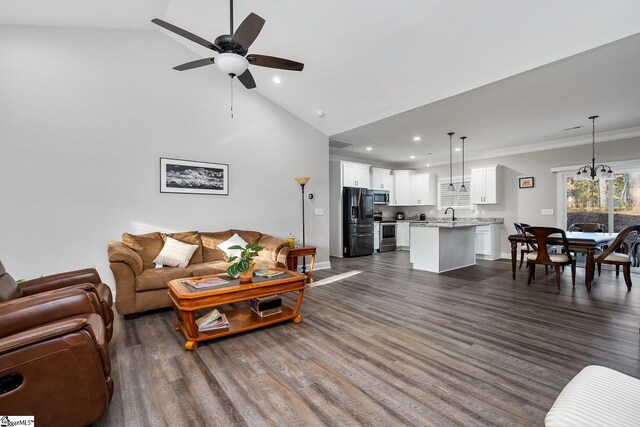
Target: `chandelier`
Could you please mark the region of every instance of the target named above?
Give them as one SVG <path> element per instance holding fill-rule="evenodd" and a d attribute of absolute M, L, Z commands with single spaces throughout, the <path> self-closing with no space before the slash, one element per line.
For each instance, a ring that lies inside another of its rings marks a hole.
<path fill-rule="evenodd" d="M 593 181 L 597 178 L 601 180 L 613 179 L 613 173 L 610 166 L 603 164 L 595 165 L 595 119 L 600 116 L 592 116 L 588 118 L 592 120 L 592 163 L 579 168 L 575 176 L 575 180 L 588 180 L 590 177 Z"/>

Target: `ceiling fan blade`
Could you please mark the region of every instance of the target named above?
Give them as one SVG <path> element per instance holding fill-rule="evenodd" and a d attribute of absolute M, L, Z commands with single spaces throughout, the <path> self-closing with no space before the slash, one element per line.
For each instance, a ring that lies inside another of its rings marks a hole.
<path fill-rule="evenodd" d="M 295 71 L 302 71 L 304 67 L 304 64 L 290 60 L 285 59 L 281 58 L 263 55 L 251 54 L 246 57 L 250 64 L 259 66 Z"/>
<path fill-rule="evenodd" d="M 235 31 L 232 37 L 232 43 L 236 43 L 242 46 L 242 48 L 246 51 L 255 40 L 259 34 L 265 22 L 264 19 L 254 13 L 250 13 Z"/>
<path fill-rule="evenodd" d="M 256 88 L 256 84 L 254 79 L 250 71 L 247 69 L 244 73 L 239 76 L 237 76 L 238 80 L 248 89 Z"/>
<path fill-rule="evenodd" d="M 214 62 L 214 58 L 203 58 L 205 59 L 201 59 L 182 64 L 172 68 L 175 70 L 182 71 L 196 68 L 204 66 L 213 64 Z"/>
<path fill-rule="evenodd" d="M 165 21 L 155 18 L 150 21 L 172 32 L 188 39 L 207 48 L 220 52 L 222 51 L 218 46 L 211 42 L 196 35 L 178 27 Z"/>

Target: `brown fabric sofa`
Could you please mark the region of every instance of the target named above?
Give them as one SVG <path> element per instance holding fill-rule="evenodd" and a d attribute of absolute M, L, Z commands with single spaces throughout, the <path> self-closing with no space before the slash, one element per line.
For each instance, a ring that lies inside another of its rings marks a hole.
<path fill-rule="evenodd" d="M 171 306 L 167 291 L 167 282 L 173 279 L 221 273 L 225 273 L 229 265 L 227 255 L 216 246 L 236 234 L 249 243 L 257 243 L 264 248 L 255 259 L 256 269 L 286 267 L 286 260 L 289 250 L 287 241 L 255 231 L 230 229 L 218 232 L 201 232 L 195 231 L 165 234 L 157 232 L 138 235 L 123 233 L 122 242 L 114 241 L 109 243 L 108 252 L 110 267 L 114 275 L 116 286 L 116 310 L 127 319 L 137 317 L 141 312 Z M 156 268 L 153 261 L 160 252 L 167 237 L 171 237 L 179 241 L 200 246 L 193 255 L 187 267 L 168 267 Z"/>

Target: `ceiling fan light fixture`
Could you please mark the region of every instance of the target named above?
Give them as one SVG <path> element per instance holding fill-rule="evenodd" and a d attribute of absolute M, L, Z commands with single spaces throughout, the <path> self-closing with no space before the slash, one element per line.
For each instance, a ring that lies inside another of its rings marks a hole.
<path fill-rule="evenodd" d="M 215 63 L 222 72 L 228 75 L 239 76 L 243 74 L 247 70 L 249 63 L 246 58 L 240 55 L 233 53 L 222 53 L 215 58 Z"/>

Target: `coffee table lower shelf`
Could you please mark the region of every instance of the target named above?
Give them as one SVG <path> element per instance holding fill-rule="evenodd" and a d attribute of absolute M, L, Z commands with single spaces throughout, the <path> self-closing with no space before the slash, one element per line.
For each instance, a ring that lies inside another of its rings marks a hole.
<path fill-rule="evenodd" d="M 184 319 L 176 323 L 175 329 L 180 330 L 187 341 L 185 344 L 185 349 L 190 350 L 195 350 L 198 346 L 198 342 L 222 337 L 286 321 L 291 320 L 299 324 L 302 320 L 302 315 L 296 312 L 288 306 L 282 305 L 282 312 L 280 313 L 265 317 L 261 317 L 252 311 L 249 306 L 242 307 L 230 310 L 224 312 L 229 322 L 229 328 L 207 332 L 197 332 L 196 337 L 189 337 Z"/>

